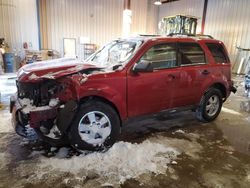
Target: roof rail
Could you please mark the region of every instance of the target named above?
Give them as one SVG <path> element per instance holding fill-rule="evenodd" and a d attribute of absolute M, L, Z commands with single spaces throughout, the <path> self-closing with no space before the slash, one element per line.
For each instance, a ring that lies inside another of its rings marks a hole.
<path fill-rule="evenodd" d="M 152 34 L 139 34 L 139 36 L 146 37 L 155 37 L 160 36 L 162 35 Z"/>
<path fill-rule="evenodd" d="M 195 35 L 198 37 L 202 37 L 207 38 L 214 39 L 211 35 L 197 34 Z"/>
<path fill-rule="evenodd" d="M 214 39 L 211 35 L 206 35 L 198 34 L 194 35 L 196 34 L 190 34 L 176 33 L 171 33 L 166 36 L 174 36 L 179 35 L 191 37 L 207 38 Z"/>

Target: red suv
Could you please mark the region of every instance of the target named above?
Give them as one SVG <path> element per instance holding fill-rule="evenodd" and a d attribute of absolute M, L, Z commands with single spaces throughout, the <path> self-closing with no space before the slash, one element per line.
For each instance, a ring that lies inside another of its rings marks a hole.
<path fill-rule="evenodd" d="M 17 83 L 18 91 L 16 98 L 12 97 L 10 108 L 13 115 L 13 123 L 17 133 L 23 136 L 28 136 L 30 128 L 34 129 L 36 133 L 40 138 L 54 146 L 69 144 L 79 149 L 97 150 L 102 148 L 111 146 L 119 136 L 120 129 L 126 120 L 139 116 L 180 109 L 191 110 L 195 111 L 197 119 L 203 122 L 209 122 L 215 119 L 220 113 L 222 104 L 235 89 L 231 80 L 231 67 L 227 52 L 222 42 L 209 38 L 174 36 L 165 37 L 159 36 L 142 36 L 133 38 L 114 40 L 83 62 L 76 59 L 65 58 L 30 64 L 23 67 L 19 70 Z"/>

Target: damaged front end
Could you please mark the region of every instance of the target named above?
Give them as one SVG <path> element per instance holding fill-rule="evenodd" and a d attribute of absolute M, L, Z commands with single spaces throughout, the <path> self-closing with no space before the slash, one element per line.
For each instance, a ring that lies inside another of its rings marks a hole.
<path fill-rule="evenodd" d="M 65 139 L 65 133 L 75 114 L 77 107 L 76 97 L 73 91 L 72 85 L 69 79 L 63 79 L 59 81 L 46 79 L 40 82 L 30 83 L 32 82 L 17 82 L 18 93 L 16 97 L 11 97 L 10 108 L 12 115 L 12 123 L 17 133 L 18 134 L 29 139 L 33 139 L 37 137 L 36 134 L 44 140 L 49 139 L 51 144 L 51 141 L 56 140 L 57 142 L 60 140 Z"/>

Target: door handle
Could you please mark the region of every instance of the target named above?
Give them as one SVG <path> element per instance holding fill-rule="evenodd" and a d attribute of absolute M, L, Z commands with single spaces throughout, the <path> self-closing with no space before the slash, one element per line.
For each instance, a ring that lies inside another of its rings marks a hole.
<path fill-rule="evenodd" d="M 207 75 L 211 73 L 207 70 L 203 70 L 202 73 L 203 75 Z"/>
<path fill-rule="evenodd" d="M 168 77 L 172 79 L 175 79 L 177 77 L 173 74 L 168 74 Z"/>

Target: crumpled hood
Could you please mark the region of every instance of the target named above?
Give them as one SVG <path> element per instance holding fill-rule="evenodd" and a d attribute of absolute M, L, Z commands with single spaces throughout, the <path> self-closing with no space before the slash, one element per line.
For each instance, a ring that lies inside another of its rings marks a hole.
<path fill-rule="evenodd" d="M 98 67 L 89 64 L 85 64 L 81 61 L 75 58 L 59 58 L 61 59 L 50 60 L 38 62 L 30 64 L 28 64 L 20 68 L 17 75 L 18 76 L 18 80 L 24 82 L 36 82 L 45 79 L 54 79 L 78 72 L 82 70 L 96 68 L 98 69 Z"/>

